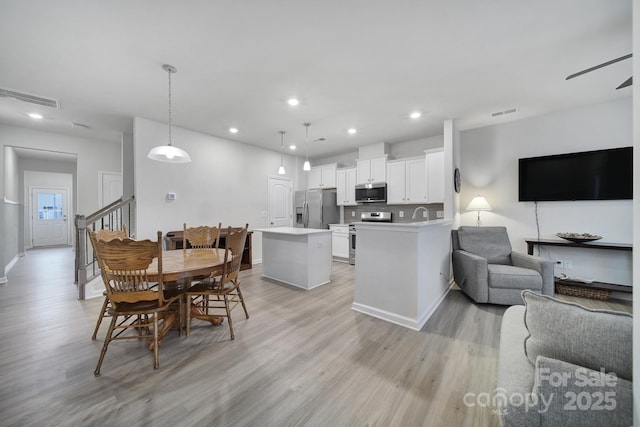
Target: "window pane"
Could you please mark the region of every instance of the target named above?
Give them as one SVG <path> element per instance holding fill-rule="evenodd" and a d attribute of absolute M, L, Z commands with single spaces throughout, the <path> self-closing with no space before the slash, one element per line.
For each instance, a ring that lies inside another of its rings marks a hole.
<path fill-rule="evenodd" d="M 38 193 L 38 220 L 63 219 L 62 202 L 62 193 Z"/>

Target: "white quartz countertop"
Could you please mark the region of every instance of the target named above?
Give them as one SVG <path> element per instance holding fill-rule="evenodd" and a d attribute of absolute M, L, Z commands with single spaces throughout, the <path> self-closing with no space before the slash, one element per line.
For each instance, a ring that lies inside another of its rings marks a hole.
<path fill-rule="evenodd" d="M 330 229 L 318 229 L 306 228 L 284 227 L 272 227 L 274 228 L 255 229 L 254 231 L 266 233 L 284 234 L 291 235 L 306 235 L 320 233 L 331 233 Z"/>

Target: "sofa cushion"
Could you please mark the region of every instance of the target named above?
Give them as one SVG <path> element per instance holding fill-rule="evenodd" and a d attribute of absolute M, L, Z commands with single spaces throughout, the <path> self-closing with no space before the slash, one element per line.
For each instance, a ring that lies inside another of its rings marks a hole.
<path fill-rule="evenodd" d="M 458 237 L 460 249 L 469 252 L 487 259 L 489 264 L 511 264 L 511 259 L 510 255 L 512 250 L 509 240 L 507 232 L 505 227 L 469 227 L 463 226 L 458 228 Z"/>
<path fill-rule="evenodd" d="M 592 310 L 573 303 L 565 302 L 526 290 L 521 293 L 525 304 L 525 322 L 529 335 L 525 340 L 525 352 L 531 364 L 535 364 L 537 356 L 547 357 L 586 367 L 596 371 L 603 369 L 608 373 L 613 371 L 618 377 L 628 380 L 632 380 L 632 316 L 627 313 L 605 310 Z"/>
<path fill-rule="evenodd" d="M 542 287 L 542 277 L 537 271 L 525 268 L 510 266 L 512 265 L 492 264 L 488 264 L 489 286 L 492 288 L 518 289 L 524 290 L 529 289 L 541 291 Z"/>

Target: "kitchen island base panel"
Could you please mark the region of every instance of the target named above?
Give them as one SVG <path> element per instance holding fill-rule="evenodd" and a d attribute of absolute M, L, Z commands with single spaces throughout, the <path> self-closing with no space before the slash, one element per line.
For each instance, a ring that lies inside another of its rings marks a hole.
<path fill-rule="evenodd" d="M 280 229 L 276 228 L 263 230 L 262 245 L 262 273 L 263 277 L 307 290 L 329 283 L 332 269 L 331 234 L 330 230 L 310 230 L 306 232 L 297 229 L 293 231 L 287 228 Z"/>
<path fill-rule="evenodd" d="M 355 285 L 352 309 L 415 330 L 420 330 L 445 298 L 452 285 L 450 278 L 450 247 L 451 221 L 438 220 L 407 224 L 390 224 L 358 223 L 357 262 L 355 266 Z"/>

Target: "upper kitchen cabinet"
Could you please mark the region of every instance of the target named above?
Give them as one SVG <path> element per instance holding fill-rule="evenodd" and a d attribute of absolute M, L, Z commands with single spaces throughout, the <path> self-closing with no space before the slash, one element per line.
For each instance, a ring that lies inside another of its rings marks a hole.
<path fill-rule="evenodd" d="M 427 179 L 427 185 L 428 203 L 444 203 L 444 154 L 443 149 L 427 150 L 426 153 Z"/>
<path fill-rule="evenodd" d="M 356 205 L 355 196 L 356 168 L 347 168 L 345 169 L 338 169 L 336 173 L 337 203 L 338 205 L 347 206 Z"/>
<path fill-rule="evenodd" d="M 323 165 L 312 167 L 308 174 L 307 181 L 307 189 L 326 188 L 336 188 L 336 172 L 337 166 L 336 162 L 331 164 Z"/>
<path fill-rule="evenodd" d="M 386 182 L 386 162 L 387 164 L 386 156 L 367 160 L 357 160 L 357 169 L 356 184 L 364 184 L 376 182 Z"/>
<path fill-rule="evenodd" d="M 427 179 L 427 163 L 424 157 L 414 159 L 393 161 L 387 164 L 387 204 L 412 204 L 429 203 Z"/>
<path fill-rule="evenodd" d="M 391 161 L 387 165 L 387 204 L 411 204 L 444 203 L 444 152 L 440 149 L 426 151 L 425 157 Z"/>

